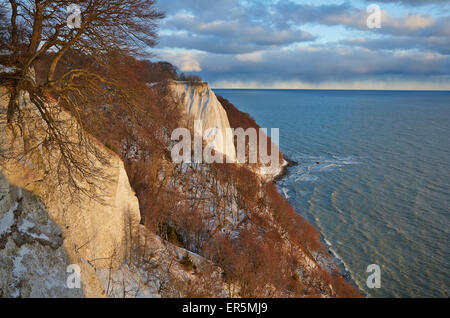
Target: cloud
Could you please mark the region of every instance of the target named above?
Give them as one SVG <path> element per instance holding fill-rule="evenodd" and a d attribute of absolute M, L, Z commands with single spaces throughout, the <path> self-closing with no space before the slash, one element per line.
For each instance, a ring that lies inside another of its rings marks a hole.
<path fill-rule="evenodd" d="M 162 36 L 159 43 L 158 47 L 163 48 L 182 48 L 199 50 L 207 52 L 229 54 L 240 54 L 249 53 L 261 50 L 282 46 L 286 46 L 302 42 L 307 42 L 315 39 L 311 34 L 301 31 L 294 31 L 290 32 L 286 31 L 275 31 L 260 29 L 251 29 L 243 27 L 243 32 L 236 31 L 235 35 L 231 34 L 227 35 L 220 35 L 212 33 L 208 34 L 199 34 L 188 31 L 180 32 Z"/>
<path fill-rule="evenodd" d="M 291 0 L 254 2 L 250 5 L 247 1 L 229 0 L 216 0 L 207 10 L 204 6 L 208 2 L 203 0 L 193 2 L 193 6 L 180 5 L 184 1 L 168 0 L 173 6 L 167 19 L 163 25 L 162 29 L 173 31 L 161 38 L 160 47 L 186 48 L 207 51 L 213 53 L 238 54 L 248 53 L 276 47 L 282 47 L 305 42 L 313 42 L 318 39 L 317 35 L 301 29 L 306 25 L 344 26 L 350 30 L 367 31 L 367 36 L 382 35 L 403 36 L 407 35 L 422 36 L 450 36 L 450 16 L 435 18 L 428 13 L 414 13 L 408 12 L 402 15 L 395 15 L 382 9 L 382 25 L 380 29 L 370 29 L 367 25 L 367 19 L 371 13 L 367 11 L 366 7 L 360 8 L 355 7 L 348 2 L 337 4 L 324 4 L 320 5 L 302 4 Z M 211 14 L 211 10 L 216 10 L 215 14 Z"/>
<path fill-rule="evenodd" d="M 282 81 L 290 81 L 294 80 L 316 84 L 327 82 L 341 82 L 375 80 L 380 81 L 384 78 L 390 78 L 416 80 L 430 79 L 435 80 L 441 79 L 450 74 L 450 56 L 436 53 L 373 51 L 365 48 L 327 47 L 309 47 L 299 46 L 292 49 L 264 51 L 254 56 L 239 56 L 195 52 L 195 59 L 202 65 L 202 74 L 210 81 L 240 81 L 259 82 L 265 84 Z M 173 55 L 174 60 L 168 60 L 178 64 L 179 58 Z"/>
<path fill-rule="evenodd" d="M 434 25 L 435 19 L 429 15 L 415 14 L 408 14 L 399 18 L 390 19 L 385 13 L 385 19 L 383 27 L 387 28 L 391 34 L 398 34 L 413 33 L 419 31 L 419 32 L 430 27 Z"/>
<path fill-rule="evenodd" d="M 315 83 L 311 83 L 295 80 L 278 81 L 267 83 L 262 83 L 258 81 L 231 81 L 221 80 L 210 83 L 214 89 L 327 89 L 340 90 L 344 89 L 361 90 L 444 90 L 448 90 L 450 83 L 450 77 L 446 81 L 426 82 L 411 80 L 387 80 L 377 81 L 372 80 L 358 81 L 332 82 L 324 82 L 319 84 Z"/>
<path fill-rule="evenodd" d="M 351 87 L 361 87 L 370 83 L 382 87 L 382 83 L 406 83 L 412 87 L 419 83 L 434 87 L 450 86 L 450 15 L 435 14 L 436 10 L 421 6 L 426 1 L 392 1 L 382 0 L 382 28 L 369 30 L 367 23 L 368 13 L 364 2 L 342 2 L 337 0 L 333 3 L 323 1 L 307 4 L 292 0 L 198 0 L 194 1 L 174 0 L 164 0 L 159 3 L 167 10 L 167 18 L 161 26 L 160 43 L 156 51 L 160 59 L 168 60 L 178 66 L 182 71 L 199 73 L 205 80 L 215 83 L 241 83 L 252 83 L 256 86 L 287 85 L 294 83 L 299 86 L 347 85 Z M 429 3 L 444 4 L 436 0 Z"/>
<path fill-rule="evenodd" d="M 166 34 L 161 39 L 159 47 L 189 48 L 206 51 L 214 53 L 237 54 L 248 53 L 267 48 L 279 46 L 284 46 L 302 42 L 312 41 L 316 38 L 311 34 L 295 27 L 280 29 L 265 23 L 253 22 L 245 17 L 237 17 L 234 19 L 224 19 L 218 15 L 215 19 L 207 20 L 203 20 L 198 16 L 192 13 L 178 12 L 169 16 L 163 26 Z"/>
<path fill-rule="evenodd" d="M 169 61 L 176 66 L 183 72 L 201 72 L 202 70 L 199 60 L 197 55 L 193 52 L 183 50 L 181 51 L 160 51 L 160 55 L 163 55 L 166 60 Z"/>
<path fill-rule="evenodd" d="M 388 3 L 393 3 L 411 6 L 436 5 L 443 5 L 448 6 L 450 1 L 446 0 L 377 0 L 377 2 Z M 373 2 L 373 0 L 365 0 L 368 2 Z"/>
<path fill-rule="evenodd" d="M 255 52 L 251 53 L 235 55 L 238 61 L 247 62 L 261 62 L 262 60 L 262 56 L 261 52 Z"/>
<path fill-rule="evenodd" d="M 434 52 L 445 55 L 450 55 L 450 38 L 441 36 L 422 37 L 404 36 L 399 37 L 376 39 L 369 39 L 361 38 L 349 39 L 339 42 L 340 44 L 352 47 L 363 47 L 372 50 L 410 50 L 417 49 L 426 52 Z"/>
<path fill-rule="evenodd" d="M 393 35 L 403 35 L 418 32 L 424 32 L 428 29 L 432 28 L 443 21 L 449 18 L 444 16 L 438 23 L 430 14 L 408 13 L 401 16 L 395 16 L 389 13 L 385 10 L 381 10 L 381 21 L 382 25 L 380 29 L 370 29 L 367 25 L 367 19 L 371 13 L 365 8 L 356 8 L 347 3 L 336 5 L 317 5 L 301 4 L 291 1 L 280 1 L 276 7 L 278 19 L 278 23 L 285 26 L 294 24 L 298 25 L 302 25 L 306 23 L 313 23 L 331 26 L 341 25 L 346 27 L 364 31 L 368 31 Z M 447 31 L 448 24 L 442 26 Z"/>

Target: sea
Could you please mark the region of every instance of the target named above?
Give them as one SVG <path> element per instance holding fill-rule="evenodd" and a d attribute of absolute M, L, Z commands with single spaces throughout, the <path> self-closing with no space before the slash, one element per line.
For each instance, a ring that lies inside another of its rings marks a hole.
<path fill-rule="evenodd" d="M 450 91 L 276 90 L 232 90 L 214 89 L 215 93 L 226 98 L 242 111 L 248 113 L 264 128 L 279 128 L 279 145 L 284 155 L 298 164 L 288 169 L 286 176 L 276 184 L 279 189 L 300 214 L 316 226 L 330 251 L 342 265 L 349 277 L 366 297 L 448 297 L 450 292 Z M 372 264 L 378 265 L 380 272 L 380 288 L 373 288 L 373 269 Z"/>

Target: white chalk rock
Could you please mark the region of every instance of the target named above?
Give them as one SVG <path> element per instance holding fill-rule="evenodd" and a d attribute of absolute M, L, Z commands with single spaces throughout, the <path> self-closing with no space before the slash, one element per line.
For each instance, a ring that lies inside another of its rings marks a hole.
<path fill-rule="evenodd" d="M 207 83 L 193 83 L 172 81 L 167 84 L 174 97 L 179 100 L 181 105 L 183 105 L 185 114 L 192 120 L 202 120 L 202 127 L 193 127 L 196 134 L 200 134 L 200 130 L 202 130 L 201 135 L 205 137 L 206 143 L 213 145 L 214 150 L 220 152 L 228 157 L 229 162 L 236 162 L 236 152 L 232 136 L 226 134 L 226 129 L 231 127 L 225 110 Z M 204 135 L 208 129 L 212 129 L 209 134 Z"/>
<path fill-rule="evenodd" d="M 120 158 L 93 138 L 92 145 L 107 158 L 108 164 L 92 158 L 89 163 L 97 168 L 106 177 L 101 183 L 101 201 L 84 194 L 74 198 L 65 184 L 58 184 L 58 176 L 53 168 L 58 164 L 58 154 L 50 153 L 37 145 L 32 155 L 18 156 L 31 142 L 39 144 L 45 125 L 26 94 L 22 94 L 20 108 L 27 121 L 27 128 L 22 135 L 13 137 L 6 125 L 6 116 L 0 116 L 0 152 L 12 154 L 12 159 L 0 160 L 0 297 L 74 297 L 81 296 L 94 297 L 105 296 L 104 286 L 95 271 L 102 269 L 115 269 L 121 267 L 126 257 L 131 243 L 130 238 L 140 222 L 139 202 L 130 185 L 123 163 Z M 71 263 L 81 267 L 82 289 L 68 289 L 66 282 L 68 277 L 67 268 Z M 74 119 L 66 112 L 58 109 L 59 117 L 67 123 L 65 134 L 71 135 L 76 124 Z M 0 102 L 0 112 L 5 115 L 8 102 L 3 90 Z"/>

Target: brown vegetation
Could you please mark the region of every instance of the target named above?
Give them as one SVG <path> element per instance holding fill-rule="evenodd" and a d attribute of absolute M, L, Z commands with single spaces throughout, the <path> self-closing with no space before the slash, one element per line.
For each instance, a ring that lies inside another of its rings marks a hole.
<path fill-rule="evenodd" d="M 171 64 L 137 60 L 137 44 L 154 45 L 156 22 L 163 16 L 154 9 L 154 1 L 134 0 L 93 1 L 78 1 L 82 8 L 82 27 L 78 29 L 65 29 L 66 7 L 71 1 L 39 1 L 23 3 L 10 0 L 12 21 L 6 23 L 4 14 L 0 30 L 0 42 L 13 52 L 4 59 L 8 65 L 15 67 L 15 72 L 0 74 L 0 85 L 8 86 L 11 103 L 8 108 L 7 121 L 20 132 L 25 123 L 20 116 L 19 92 L 26 90 L 48 127 L 46 143 L 54 144 L 62 154 L 65 180 L 77 188 L 82 180 L 96 177 L 85 158 L 78 155 L 77 149 L 90 149 L 83 131 L 87 131 L 123 158 L 131 184 L 139 199 L 143 223 L 162 238 L 208 258 L 221 268 L 230 296 L 255 297 L 293 297 L 321 295 L 355 296 L 358 292 L 339 276 L 325 272 L 313 259 L 313 252 L 326 253 L 315 228 L 297 214 L 272 183 L 265 183 L 247 167 L 232 164 L 192 165 L 174 165 L 170 159 L 170 133 L 181 121 L 180 107 L 168 99 L 164 85 L 149 87 L 148 83 L 161 82 L 171 79 L 199 82 L 200 78 L 179 74 Z M 48 108 L 52 100 L 75 116 L 79 125 L 79 138 L 75 144 L 69 143 L 60 125 Z M 248 114 L 243 114 L 225 99 L 219 99 L 227 112 L 232 128 L 260 128 Z M 195 291 L 198 286 L 179 286 L 179 295 L 199 295 Z M 214 285 L 212 271 L 203 273 L 203 286 Z M 30 74 L 32 69 L 38 70 L 36 81 Z M 153 258 L 149 258 L 149 266 L 153 266 Z"/>
<path fill-rule="evenodd" d="M 26 123 L 23 119 L 20 100 L 23 93 L 27 94 L 47 128 L 38 147 L 42 146 L 50 152 L 59 152 L 60 163 L 57 167 L 61 183 L 66 183 L 73 189 L 91 196 L 93 180 L 99 179 L 99 172 L 93 169 L 90 156 L 94 156 L 106 163 L 105 158 L 101 158 L 84 134 L 81 116 L 87 105 L 118 105 L 138 109 L 141 101 L 134 92 L 121 84 L 119 74 L 113 72 L 114 62 L 121 56 L 137 54 L 141 47 L 154 45 L 156 40 L 156 24 L 164 16 L 155 9 L 153 0 L 145 0 L 77 1 L 81 11 L 81 23 L 79 28 L 70 28 L 67 24 L 68 14 L 66 10 L 74 1 L 20 1 L 10 0 L 8 14 L 0 13 L 2 61 L 14 71 L 0 73 L 0 85 L 8 88 L 9 102 L 6 117 L 10 129 L 16 136 L 27 130 Z M 58 115 L 52 109 L 52 102 L 57 102 L 58 106 L 66 109 L 78 122 L 77 132 L 69 139 Z M 40 63 L 40 82 L 34 79 L 34 69 Z M 35 151 L 35 149 L 24 149 L 24 155 Z M 86 188 L 86 182 L 91 186 Z"/>
<path fill-rule="evenodd" d="M 242 112 L 238 109 L 228 100 L 220 96 L 217 96 L 218 100 L 224 108 L 227 114 L 228 119 L 230 124 L 230 127 L 234 129 L 241 128 L 245 130 L 249 128 L 254 128 L 257 132 L 261 128 L 251 116 L 247 113 Z M 272 147 L 272 143 L 274 147 L 279 153 L 279 162 L 281 163 L 283 160 L 283 156 L 281 152 L 276 145 L 272 141 L 270 137 L 267 137 L 268 142 L 267 143 L 267 154 L 271 156 Z M 257 136 L 258 144 L 259 148 L 259 133 Z M 238 140 L 235 137 L 235 146 Z"/>
<path fill-rule="evenodd" d="M 110 111 L 96 110 L 97 115 L 95 123 L 86 118 L 87 126 L 93 134 L 121 155 L 125 163 L 130 181 L 138 196 L 144 224 L 164 239 L 208 258 L 223 270 L 223 278 L 228 287 L 229 296 L 256 297 L 289 297 L 326 295 L 351 296 L 359 295 L 357 291 L 337 275 L 328 273 L 320 268 L 308 270 L 301 276 L 298 270 L 306 267 L 304 255 L 311 258 L 313 252 L 328 253 L 318 239 L 320 235 L 311 224 L 304 220 L 280 194 L 273 183 L 264 183 L 254 172 L 243 166 L 232 164 L 190 165 L 173 165 L 167 152 L 169 148 L 167 127 L 175 128 L 180 117 L 177 105 L 170 105 L 170 99 L 165 99 L 164 85 L 148 91 L 146 110 L 142 118 L 132 120 L 134 124 L 130 126 L 128 114 L 110 116 Z M 122 65 L 126 69 L 119 71 L 127 75 L 128 81 L 138 81 L 132 85 L 139 85 L 140 80 L 133 65 L 141 62 L 131 59 Z M 181 261 L 187 270 L 192 270 L 187 259 Z M 250 127 L 251 121 L 246 116 L 244 128 Z M 156 138 L 156 131 L 161 131 L 161 138 Z M 188 290 L 189 294 L 194 294 L 192 285 Z M 147 128 L 140 123 L 151 123 Z M 328 288 L 331 282 L 333 289 Z"/>

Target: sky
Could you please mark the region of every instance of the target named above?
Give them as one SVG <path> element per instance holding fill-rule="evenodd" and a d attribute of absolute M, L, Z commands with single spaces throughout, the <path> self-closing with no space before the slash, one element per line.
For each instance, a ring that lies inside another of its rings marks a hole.
<path fill-rule="evenodd" d="M 184 73 L 199 75 L 214 88 L 266 88 L 289 89 L 401 89 L 450 90 L 450 0 L 385 0 L 369 1 L 365 0 L 347 1 L 320 0 L 312 1 L 288 0 L 158 0 L 158 7 L 167 14 L 160 26 L 158 45 L 151 50 L 157 59 L 172 62 Z M 379 11 L 369 10 L 372 4 L 378 5 Z M 379 12 L 379 28 L 376 27 L 376 13 Z"/>

